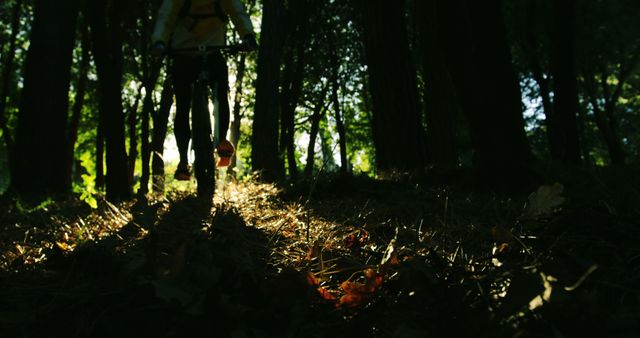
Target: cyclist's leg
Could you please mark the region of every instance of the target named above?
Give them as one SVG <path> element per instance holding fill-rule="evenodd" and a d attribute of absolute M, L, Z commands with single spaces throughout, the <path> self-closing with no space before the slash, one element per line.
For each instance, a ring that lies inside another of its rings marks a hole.
<path fill-rule="evenodd" d="M 228 77 L 228 67 L 226 61 L 220 53 L 213 53 L 209 59 L 209 65 L 211 77 L 211 90 L 217 90 L 216 95 L 219 111 L 219 122 L 220 140 L 226 140 L 226 136 L 229 125 L 230 117 L 230 111 L 228 99 L 229 88 Z"/>
<path fill-rule="evenodd" d="M 188 177 L 188 160 L 189 142 L 191 137 L 191 133 L 189 119 L 189 114 L 191 103 L 193 75 L 192 64 L 189 58 L 183 57 L 175 57 L 172 68 L 172 74 L 175 97 L 176 97 L 176 111 L 174 121 L 174 132 L 180 157 L 180 161 L 178 170 L 185 172 Z"/>

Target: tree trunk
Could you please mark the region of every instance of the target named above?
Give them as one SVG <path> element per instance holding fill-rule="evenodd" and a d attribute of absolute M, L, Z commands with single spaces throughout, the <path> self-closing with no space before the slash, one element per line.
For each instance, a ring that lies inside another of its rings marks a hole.
<path fill-rule="evenodd" d="M 262 178 L 268 181 L 274 181 L 282 178 L 284 171 L 282 161 L 278 149 L 278 124 L 279 110 L 278 100 L 279 94 L 278 85 L 280 77 L 280 64 L 284 39 L 284 25 L 282 21 L 285 9 L 283 0 L 263 0 L 263 16 L 260 51 L 258 56 L 255 111 L 253 124 L 252 147 L 252 162 L 253 170 L 262 171 Z"/>
<path fill-rule="evenodd" d="M 577 82 L 574 55 L 573 33 L 575 0 L 554 1 L 554 26 L 552 38 L 551 64 L 554 82 L 554 105 L 552 122 L 555 126 L 551 135 L 557 139 L 553 144 L 558 145 L 551 150 L 557 152 L 551 156 L 564 164 L 581 164 L 577 119 L 578 99 Z"/>
<path fill-rule="evenodd" d="M 234 101 L 233 112 L 233 120 L 230 124 L 230 141 L 237 150 L 240 139 L 242 114 L 242 97 L 244 88 L 243 85 L 244 79 L 246 72 L 246 54 L 241 54 L 238 62 L 236 78 L 236 84 Z M 229 168 L 232 175 L 236 174 L 235 170 L 237 163 L 237 151 L 236 151 L 232 157 Z"/>
<path fill-rule="evenodd" d="M 143 43 L 140 48 L 140 56 L 142 61 L 143 77 L 142 81 L 145 89 L 145 97 L 143 102 L 141 134 L 141 158 L 142 170 L 140 182 L 139 194 L 145 194 L 149 192 L 151 148 L 149 137 L 150 135 L 150 116 L 155 115 L 153 98 L 156 85 L 162 64 L 159 62 L 151 60 L 148 53 L 147 44 Z M 152 28 L 149 15 L 145 15 L 142 21 L 141 36 L 142 41 L 149 41 L 149 33 Z M 148 6 L 143 6 L 143 15 L 149 10 Z"/>
<path fill-rule="evenodd" d="M 597 79 L 592 75 L 584 75 L 585 87 L 594 115 L 596 124 L 602 136 L 602 139 L 607 147 L 611 164 L 619 164 L 624 163 L 624 155 L 619 137 L 618 138 L 614 116 L 615 105 L 611 103 L 613 99 L 609 97 L 606 80 L 599 80 L 603 90 L 604 102 L 604 107 L 601 107 L 597 93 L 596 86 Z M 600 75 L 606 78 L 606 74 Z"/>
<path fill-rule="evenodd" d="M 289 175 L 292 179 L 297 179 L 298 168 L 295 156 L 295 112 L 297 107 L 303 84 L 304 76 L 305 48 L 303 43 L 295 40 L 296 34 L 291 39 L 295 49 L 290 51 L 285 66 L 282 84 L 281 103 L 281 134 L 280 145 L 281 151 L 286 152 Z"/>
<path fill-rule="evenodd" d="M 423 128 L 417 91 L 416 73 L 410 55 L 405 20 L 405 7 L 401 1 L 390 6 L 388 1 L 378 0 L 360 1 L 363 12 L 365 57 L 368 67 L 373 108 L 372 125 L 373 139 L 376 152 L 376 165 L 379 170 L 407 170 L 423 168 L 426 163 L 426 156 L 423 137 Z"/>
<path fill-rule="evenodd" d="M 446 67 L 446 62 L 442 51 L 438 45 L 438 32 L 439 26 L 435 0 L 417 1 L 418 13 L 425 15 L 420 25 L 420 32 L 423 49 L 423 77 L 425 82 L 424 89 L 425 113 L 427 125 L 427 143 L 430 163 L 435 167 L 447 170 L 454 169 L 458 163 L 458 150 L 456 136 L 456 117 L 460 108 L 456 103 L 455 93 L 451 77 Z"/>
<path fill-rule="evenodd" d="M 322 159 L 322 166 L 319 170 L 333 171 L 337 166 L 335 162 L 334 155 L 335 145 L 333 148 L 331 144 L 332 137 L 329 132 L 327 128 L 323 129 L 321 125 L 319 131 Z M 326 113 L 322 115 L 326 117 Z M 328 127 L 328 120 L 326 124 Z"/>
<path fill-rule="evenodd" d="M 153 125 L 152 148 L 153 153 L 152 162 L 153 191 L 163 193 L 164 189 L 165 176 L 163 154 L 164 148 L 164 144 L 166 136 L 168 119 L 170 114 L 171 107 L 173 104 L 173 88 L 171 82 L 171 78 L 167 76 L 164 81 L 159 108 L 153 115 Z"/>
<path fill-rule="evenodd" d="M 481 1 L 462 0 L 454 1 L 438 0 L 438 10 L 441 28 L 438 30 L 448 69 L 451 75 L 463 111 L 468 122 L 474 150 L 474 161 L 478 182 L 484 185 L 499 184 L 508 185 L 523 181 L 521 176 L 532 158 L 524 128 L 524 121 L 521 109 L 521 94 L 518 80 L 513 67 L 502 14 L 501 0 Z"/>
<path fill-rule="evenodd" d="M 524 49 L 528 59 L 529 66 L 531 70 L 533 79 L 539 87 L 545 119 L 546 131 L 549 149 L 552 161 L 560 161 L 559 154 L 561 153 L 559 143 L 558 145 L 559 138 L 556 134 L 558 133 L 554 120 L 553 109 L 553 103 L 551 97 L 551 86 L 549 78 L 545 76 L 539 54 L 538 49 L 538 42 L 535 35 L 535 25 L 537 17 L 536 15 L 537 9 L 536 5 L 540 2 L 536 0 L 529 0 L 527 8 L 526 21 L 526 35 L 524 45 Z"/>
<path fill-rule="evenodd" d="M 107 172 L 106 179 L 106 191 L 107 199 L 112 200 L 130 199 L 131 195 L 131 186 L 127 177 L 127 156 L 125 146 L 125 133 L 123 107 L 121 99 L 123 66 L 122 41 L 123 30 L 120 17 L 123 13 L 124 0 L 93 0 L 87 2 L 88 16 L 91 30 L 93 53 L 98 75 L 100 94 L 100 108 L 105 115 L 104 133 L 105 131 Z"/>
<path fill-rule="evenodd" d="M 134 181 L 135 171 L 135 166 L 138 155 L 137 125 L 138 119 L 138 111 L 139 103 L 141 99 L 142 95 L 142 86 L 140 86 L 135 97 L 133 105 L 129 109 L 127 116 L 128 135 L 129 141 L 128 164 L 128 175 L 127 175 L 129 183 L 132 185 Z"/>
<path fill-rule="evenodd" d="M 335 116 L 337 130 L 339 138 L 340 157 L 341 163 L 340 170 L 341 174 L 347 174 L 349 171 L 349 165 L 347 155 L 346 129 L 342 118 L 341 105 L 339 98 L 340 80 L 339 72 L 340 62 L 334 45 L 331 43 L 332 55 L 331 66 L 332 70 L 331 79 L 331 85 L 332 89 L 331 98 Z"/>
<path fill-rule="evenodd" d="M 25 64 L 24 87 L 22 92 L 16 137 L 15 162 L 11 185 L 12 189 L 25 196 L 34 196 L 50 193 L 69 193 L 71 179 L 66 168 L 66 160 L 68 149 L 67 121 L 69 101 L 68 96 L 70 83 L 72 56 L 79 5 L 79 1 L 73 0 L 58 2 L 36 0 L 32 34 Z"/>
<path fill-rule="evenodd" d="M 307 150 L 307 157 L 304 175 L 306 178 L 310 178 L 313 174 L 314 165 L 315 161 L 315 150 L 320 123 L 325 114 L 326 110 L 325 106 L 324 101 L 320 101 L 315 107 L 313 113 L 311 117 L 311 126 L 309 136 L 309 142 Z"/>
<path fill-rule="evenodd" d="M 104 165 L 104 161 L 105 131 L 104 133 L 105 125 L 105 120 L 104 112 L 100 109 L 98 113 L 98 125 L 96 135 L 96 176 L 95 181 L 96 189 L 103 190 L 105 185 Z"/>
<path fill-rule="evenodd" d="M 88 80 L 87 76 L 90 64 L 90 55 L 88 33 L 86 22 L 82 22 L 80 29 L 82 54 L 79 66 L 75 98 L 71 118 L 69 124 L 68 137 L 69 141 L 67 159 L 67 171 L 70 178 L 72 174 L 73 163 L 75 158 L 74 153 L 78 135 L 78 131 L 81 114 L 84 106 L 86 89 Z"/>
<path fill-rule="evenodd" d="M 22 11 L 23 0 L 17 0 L 13 7 L 13 11 L 11 15 L 11 31 L 9 39 L 9 47 L 2 61 L 3 72 L 2 73 L 2 85 L 0 95 L 0 127 L 7 150 L 7 159 L 10 171 L 14 164 L 14 141 L 8 125 L 8 119 L 6 116 L 6 107 L 11 85 L 11 80 L 14 70 L 15 56 L 17 48 L 17 38 L 20 27 L 20 19 Z"/>

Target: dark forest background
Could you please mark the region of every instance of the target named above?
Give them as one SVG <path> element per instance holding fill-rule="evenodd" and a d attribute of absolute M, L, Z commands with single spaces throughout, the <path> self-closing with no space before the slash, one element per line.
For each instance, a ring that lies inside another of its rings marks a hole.
<path fill-rule="evenodd" d="M 228 139 L 238 148 L 230 170 L 220 170 L 214 203 L 196 198 L 193 184 L 172 179 L 177 164 L 173 125 L 173 90 L 167 75 L 167 60 L 150 57 L 150 37 L 161 0 L 1 0 L 0 9 L 0 337 L 489 337 L 637 337 L 640 325 L 640 0 L 243 0 L 258 33 L 259 51 L 229 56 L 231 121 Z M 227 43 L 237 44 L 240 38 L 230 29 Z"/>
<path fill-rule="evenodd" d="M 557 168 L 596 167 L 637 163 L 640 154 L 639 121 L 639 4 L 633 0 L 499 1 L 315 1 L 245 1 L 259 30 L 260 52 L 231 58 L 233 118 L 229 136 L 238 147 L 239 175 L 258 170 L 266 180 L 307 178 L 320 171 L 378 176 L 395 171 L 429 172 L 433 176 L 470 169 L 477 184 L 513 186 Z M 129 199 L 135 191 L 149 192 L 152 175 L 163 176 L 162 153 L 172 101 L 172 91 L 165 79 L 164 65 L 148 56 L 149 37 L 160 1 L 80 0 L 60 2 L 12 0 L 3 2 L 0 13 L 1 73 L 0 97 L 1 157 L 0 186 L 22 196 L 76 192 L 88 198 L 104 190 L 108 199 Z M 230 31 L 230 44 L 238 40 Z"/>

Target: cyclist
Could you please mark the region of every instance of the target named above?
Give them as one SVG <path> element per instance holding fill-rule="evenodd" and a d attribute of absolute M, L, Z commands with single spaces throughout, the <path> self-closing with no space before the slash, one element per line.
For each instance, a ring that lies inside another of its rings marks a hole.
<path fill-rule="evenodd" d="M 242 38 L 241 49 L 245 51 L 252 51 L 258 48 L 252 23 L 241 0 L 164 0 L 160 8 L 153 35 L 151 54 L 157 56 L 164 54 L 167 44 L 175 49 L 205 46 L 225 46 L 227 24 L 230 18 L 234 27 Z M 189 180 L 191 176 L 188 161 L 188 146 L 191 135 L 189 121 L 192 85 L 196 80 L 202 64 L 196 56 L 182 55 L 175 55 L 170 69 L 176 100 L 176 112 L 174 122 L 174 131 L 181 161 L 174 175 L 177 180 Z M 206 63 L 211 79 L 210 85 L 212 90 L 216 90 L 219 111 L 220 141 L 217 150 L 221 158 L 219 166 L 227 166 L 234 149 L 230 142 L 225 139 L 229 123 L 228 82 L 228 68 L 225 60 L 220 52 L 214 52 L 208 56 Z"/>

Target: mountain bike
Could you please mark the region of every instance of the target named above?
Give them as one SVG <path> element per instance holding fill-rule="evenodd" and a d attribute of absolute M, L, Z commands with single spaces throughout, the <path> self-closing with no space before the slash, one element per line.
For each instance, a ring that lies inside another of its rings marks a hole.
<path fill-rule="evenodd" d="M 213 129 L 209 107 L 209 97 L 214 98 L 217 91 L 211 92 L 209 85 L 211 76 L 207 66 L 207 59 L 212 53 L 221 52 L 228 54 L 239 53 L 240 47 L 236 45 L 229 45 L 225 46 L 202 46 L 190 48 L 172 48 L 167 51 L 167 55 L 185 55 L 198 57 L 202 63 L 200 72 L 193 86 L 191 102 L 191 136 L 192 146 L 195 155 L 194 166 L 198 197 L 204 199 L 211 199 L 215 192 L 215 166 L 214 150 L 221 140 L 219 124 L 219 109 L 214 108 Z"/>

